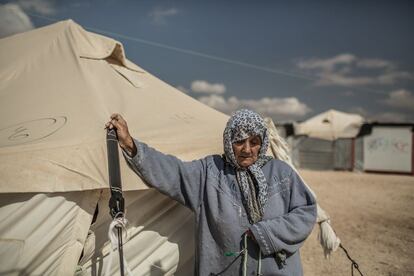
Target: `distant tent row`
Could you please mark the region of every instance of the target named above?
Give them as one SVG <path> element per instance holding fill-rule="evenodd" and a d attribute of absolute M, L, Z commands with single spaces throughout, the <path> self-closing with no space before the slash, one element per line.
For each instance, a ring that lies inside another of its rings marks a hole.
<path fill-rule="evenodd" d="M 298 168 L 320 170 L 354 170 L 372 172 L 382 172 L 414 174 L 414 133 L 414 124 L 404 123 L 366 123 L 360 115 L 350 114 L 334 110 L 330 110 L 313 117 L 304 122 L 281 127 L 281 133 L 287 133 L 286 138 L 290 146 L 292 161 Z"/>

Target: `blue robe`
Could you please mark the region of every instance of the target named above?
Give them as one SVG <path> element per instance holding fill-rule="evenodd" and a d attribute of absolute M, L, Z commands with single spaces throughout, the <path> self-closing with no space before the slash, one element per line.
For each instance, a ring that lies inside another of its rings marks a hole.
<path fill-rule="evenodd" d="M 195 215 L 196 234 L 195 267 L 195 275 L 214 275 L 224 270 L 223 275 L 242 275 L 243 256 L 226 256 L 228 252 L 240 252 L 243 248 L 243 234 L 250 229 L 256 240 L 249 238 L 247 242 L 248 255 L 247 260 L 247 275 L 256 275 L 260 249 L 261 253 L 261 269 L 262 275 L 303 275 L 299 249 L 312 230 L 316 220 L 316 201 L 294 170 L 285 162 L 274 159 L 265 164 L 262 169 L 269 185 L 267 202 L 262 220 L 254 224 L 250 224 L 242 200 L 242 194 L 236 179 L 234 168 L 217 155 L 208 156 L 202 159 L 189 162 L 184 162 L 171 155 L 166 155 L 136 140 L 137 154 L 132 158 L 123 153 L 130 166 L 149 186 L 153 187 L 192 210 Z"/>

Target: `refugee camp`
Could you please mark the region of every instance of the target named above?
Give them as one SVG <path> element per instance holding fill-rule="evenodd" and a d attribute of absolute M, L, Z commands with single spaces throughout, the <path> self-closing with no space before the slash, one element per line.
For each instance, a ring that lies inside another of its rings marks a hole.
<path fill-rule="evenodd" d="M 0 0 L 0 199 L 0 275 L 73 275 L 77 276 L 148 275 L 414 275 L 414 114 L 414 40 L 408 26 L 414 26 L 413 5 L 410 1 L 379 2 L 303 1 L 106 1 Z"/>

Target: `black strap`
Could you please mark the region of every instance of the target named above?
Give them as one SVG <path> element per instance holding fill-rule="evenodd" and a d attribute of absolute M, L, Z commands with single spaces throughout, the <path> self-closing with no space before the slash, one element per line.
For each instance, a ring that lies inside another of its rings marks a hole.
<path fill-rule="evenodd" d="M 109 182 L 111 193 L 111 197 L 109 203 L 110 215 L 114 218 L 118 218 L 124 216 L 124 199 L 122 194 L 122 190 L 120 168 L 119 160 L 118 143 L 116 132 L 114 129 L 108 130 L 106 138 L 107 142 L 108 171 L 109 173 Z M 122 235 L 122 227 L 117 226 L 118 242 L 118 247 L 120 264 L 120 268 L 121 276 L 124 276 L 123 248 Z"/>
<path fill-rule="evenodd" d="M 122 193 L 121 177 L 120 170 L 118 150 L 118 144 L 116 132 L 113 128 L 107 132 L 107 149 L 108 161 L 109 183 L 111 191 L 111 197 L 109 203 L 110 213 L 113 219 L 114 218 L 119 215 L 124 213 L 124 199 Z"/>

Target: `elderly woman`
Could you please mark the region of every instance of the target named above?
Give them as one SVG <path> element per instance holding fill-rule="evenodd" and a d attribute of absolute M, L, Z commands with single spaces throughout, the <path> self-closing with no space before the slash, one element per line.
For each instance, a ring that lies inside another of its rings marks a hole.
<path fill-rule="evenodd" d="M 224 156 L 214 155 L 190 162 L 184 162 L 171 155 L 166 155 L 131 137 L 125 120 L 118 114 L 113 114 L 106 127 L 116 127 L 119 143 L 131 168 L 150 185 L 189 208 L 195 213 L 196 235 L 195 275 L 303 275 L 299 250 L 312 229 L 316 219 L 316 202 L 297 174 L 290 166 L 282 161 L 266 156 L 269 142 L 267 129 L 263 120 L 258 114 L 248 110 L 241 110 L 234 113 L 229 120 L 223 134 Z"/>

